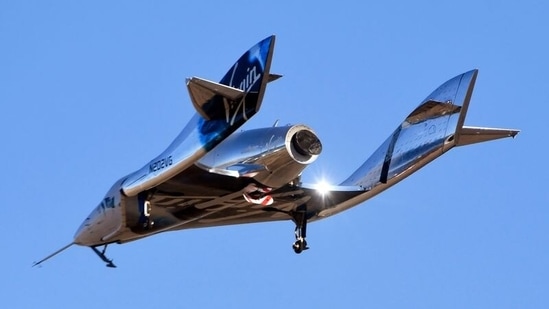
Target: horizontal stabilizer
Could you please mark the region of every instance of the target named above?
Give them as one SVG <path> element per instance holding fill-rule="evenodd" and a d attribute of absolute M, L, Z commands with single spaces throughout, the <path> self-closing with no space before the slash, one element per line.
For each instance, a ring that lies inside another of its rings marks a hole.
<path fill-rule="evenodd" d="M 514 137 L 520 132 L 519 130 L 509 129 L 490 128 L 478 127 L 464 126 L 456 132 L 456 146 L 461 146 L 493 140 L 503 138 L 510 137 Z"/>
<path fill-rule="evenodd" d="M 196 110 L 204 119 L 209 120 L 214 116 L 208 113 L 204 107 L 206 104 L 212 100 L 214 96 L 218 95 L 233 101 L 239 100 L 244 96 L 245 92 L 239 89 L 204 79 L 197 77 L 193 77 L 187 80 L 187 86 L 191 99 Z"/>
<path fill-rule="evenodd" d="M 268 82 L 272 82 L 276 80 L 277 80 L 283 76 L 279 74 L 269 74 L 268 78 Z"/>

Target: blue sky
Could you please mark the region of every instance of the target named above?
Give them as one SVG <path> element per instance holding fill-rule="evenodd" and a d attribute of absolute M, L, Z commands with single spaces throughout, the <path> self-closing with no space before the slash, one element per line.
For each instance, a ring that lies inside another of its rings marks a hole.
<path fill-rule="evenodd" d="M 546 308 L 549 304 L 549 203 L 547 167 L 544 161 L 547 111 L 549 5 L 544 1 L 461 1 L 312 2 L 286 3 L 251 1 L 93 1 L 0 1 L 0 91 L 2 152 L 1 194 L 4 214 L 0 235 L 4 273 L 0 282 L 5 308 L 119 308 L 145 306 L 160 308 L 332 307 L 355 308 Z M 517 138 L 455 149 L 386 192 L 346 212 L 309 226 L 308 239 L 311 249 L 299 256 L 292 252 L 293 226 L 291 222 L 222 227 L 163 234 L 128 244 L 109 246 L 108 254 L 119 267 L 109 270 L 88 248 L 74 247 L 35 269 L 32 263 L 70 242 L 77 227 L 118 178 L 137 169 L 165 149 L 194 112 L 183 81 L 193 75 L 217 81 L 245 50 L 270 34 L 278 35 L 271 71 L 285 76 L 268 87 L 261 112 L 245 126 L 249 128 L 300 122 L 315 128 L 325 147 L 321 158 L 305 171 L 303 181 L 312 182 L 323 176 L 336 184 L 354 171 L 428 94 L 447 79 L 474 68 L 480 69 L 466 124 L 522 129 Z"/>

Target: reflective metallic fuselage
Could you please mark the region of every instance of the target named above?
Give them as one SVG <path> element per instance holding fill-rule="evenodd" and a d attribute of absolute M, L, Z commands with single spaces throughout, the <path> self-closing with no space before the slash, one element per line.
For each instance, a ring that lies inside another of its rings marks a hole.
<path fill-rule="evenodd" d="M 307 223 L 336 214 L 359 204 L 389 188 L 454 147 L 518 135 L 519 130 L 463 126 L 478 71 L 472 70 L 458 75 L 442 84 L 415 108 L 365 162 L 339 185 L 302 184 L 300 180 L 301 172 L 318 158 L 322 150 L 322 144 L 314 132 L 305 125 L 273 127 L 237 132 L 260 109 L 267 84 L 281 76 L 270 73 L 275 37 L 271 35 L 250 48 L 230 68 L 218 83 L 198 77 L 187 79 L 187 86 L 191 100 L 196 112 L 170 145 L 161 153 L 141 168 L 117 181 L 77 230 L 73 242 L 35 264 L 39 264 L 74 244 L 89 246 L 110 267 L 116 267 L 105 255 L 106 244 L 123 243 L 168 231 L 236 224 L 291 220 L 296 224 L 294 251 L 300 253 L 308 248 L 305 238 Z M 339 132 L 346 136 L 352 136 L 355 152 L 363 145 L 362 135 Z M 95 247 L 105 245 L 101 252 Z"/>
<path fill-rule="evenodd" d="M 304 125 L 295 125 L 291 126 L 262 128 L 234 133 L 196 162 L 196 166 L 209 173 L 232 176 L 233 168 L 259 167 L 248 174 L 233 176 L 245 178 L 250 183 L 254 183 L 272 190 L 280 187 L 298 179 L 300 175 L 307 165 L 315 161 L 321 151 L 321 144 L 312 129 Z M 115 183 L 104 198 L 83 222 L 75 235 L 75 243 L 87 246 L 95 246 L 107 243 L 118 242 L 123 242 L 140 238 L 159 231 L 152 229 L 146 232 L 135 233 L 132 228 L 139 224 L 140 215 L 138 211 L 140 201 L 138 196 L 126 196 L 122 190 L 124 182 L 134 174 L 130 174 Z M 169 153 L 163 153 L 164 157 L 176 157 Z M 171 149 L 178 149 L 177 145 L 172 144 Z M 233 188 L 227 187 L 227 192 Z M 142 169 L 135 173 L 141 173 Z M 172 225 L 178 223 L 174 221 Z M 171 225 L 167 224 L 165 228 Z"/>

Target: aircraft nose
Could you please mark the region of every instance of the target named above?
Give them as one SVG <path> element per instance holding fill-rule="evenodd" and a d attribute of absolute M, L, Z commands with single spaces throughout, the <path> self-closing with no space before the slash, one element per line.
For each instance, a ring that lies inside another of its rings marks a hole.
<path fill-rule="evenodd" d="M 74 243 L 81 245 L 86 245 L 89 241 L 90 230 L 91 224 L 91 218 L 89 217 L 85 219 L 77 230 L 74 236 Z"/>

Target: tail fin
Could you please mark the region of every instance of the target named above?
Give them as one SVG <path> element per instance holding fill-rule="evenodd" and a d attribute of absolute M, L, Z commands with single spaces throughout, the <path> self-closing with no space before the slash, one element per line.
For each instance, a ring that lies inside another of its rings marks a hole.
<path fill-rule="evenodd" d="M 358 185 L 370 191 L 379 186 L 379 189 L 383 190 L 403 179 L 455 146 L 459 146 L 506 137 L 513 137 L 520 131 L 508 129 L 498 129 L 467 127 L 463 125 L 473 90 L 478 70 L 471 70 L 447 81 L 430 94 L 402 123 L 394 132 L 374 153 L 369 159 L 347 179 L 340 185 Z"/>
<path fill-rule="evenodd" d="M 218 83 L 195 77 L 188 80 L 187 85 L 193 104 L 198 113 L 206 120 L 225 120 L 232 125 L 238 122 L 240 118 L 245 121 L 259 111 L 267 83 L 274 79 L 269 73 L 274 47 L 275 36 L 270 36 L 255 45 L 242 55 Z"/>
<path fill-rule="evenodd" d="M 273 54 L 275 37 L 270 36 L 252 47 L 234 64 L 219 83 L 195 77 L 188 79 L 187 85 L 192 102 L 197 112 L 190 120 L 170 146 L 147 165 L 127 177 L 122 184 L 122 191 L 128 196 L 134 196 L 145 190 L 152 188 L 180 173 L 197 162 L 200 158 L 230 135 L 258 112 L 268 82 L 273 80 L 273 76 L 269 75 L 270 66 Z M 154 162 L 163 162 L 169 158 L 170 164 L 169 168 L 156 169 Z"/>

